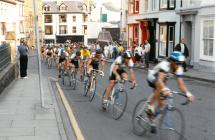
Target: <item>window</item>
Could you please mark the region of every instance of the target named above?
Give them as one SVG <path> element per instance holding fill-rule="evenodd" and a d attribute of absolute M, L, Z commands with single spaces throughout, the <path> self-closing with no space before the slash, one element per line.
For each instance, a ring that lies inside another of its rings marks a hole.
<path fill-rule="evenodd" d="M 203 55 L 204 56 L 208 57 L 213 57 L 214 55 L 214 20 L 205 20 L 203 23 L 203 53 L 202 51 Z"/>
<path fill-rule="evenodd" d="M 162 57 L 166 56 L 166 51 L 167 47 L 166 49 L 167 34 L 167 26 L 165 25 L 161 25 L 160 28 L 160 39 L 159 52 L 159 56 L 164 56 Z"/>
<path fill-rule="evenodd" d="M 73 16 L 73 22 L 76 22 L 76 16 Z"/>
<path fill-rule="evenodd" d="M 0 22 L 0 35 L 5 35 L 6 33 L 6 26 L 5 22 Z"/>
<path fill-rule="evenodd" d="M 53 30 L 52 26 L 45 26 L 45 35 L 52 35 L 53 34 Z"/>
<path fill-rule="evenodd" d="M 84 26 L 84 34 L 87 34 L 87 26 Z"/>
<path fill-rule="evenodd" d="M 88 20 L 88 15 L 85 15 L 84 13 L 83 18 L 83 22 L 87 22 Z"/>
<path fill-rule="evenodd" d="M 45 23 L 52 23 L 52 15 L 45 15 Z"/>
<path fill-rule="evenodd" d="M 131 0 L 127 1 L 130 3 L 128 3 L 129 9 L 128 7 L 129 11 L 129 14 L 138 14 L 140 9 L 140 0 Z"/>
<path fill-rule="evenodd" d="M 44 11 L 50 11 L 50 6 L 46 5 L 44 7 Z"/>
<path fill-rule="evenodd" d="M 66 23 L 67 21 L 67 16 L 65 15 L 59 15 L 59 22 L 62 23 Z"/>
<path fill-rule="evenodd" d="M 75 33 L 76 33 L 76 26 L 73 26 L 72 28 L 72 32 Z"/>
<path fill-rule="evenodd" d="M 172 10 L 175 9 L 176 5 L 175 7 L 176 2 L 175 4 L 176 0 L 160 0 L 160 9 L 168 10 Z"/>
<path fill-rule="evenodd" d="M 19 16 L 23 16 L 23 5 L 19 5 Z"/>
<path fill-rule="evenodd" d="M 152 0 L 152 11 L 156 10 L 156 0 Z"/>
<path fill-rule="evenodd" d="M 148 0 L 144 0 L 144 12 L 147 12 L 148 10 Z"/>
<path fill-rule="evenodd" d="M 60 25 L 59 28 L 59 34 L 67 34 L 67 26 L 65 25 Z"/>
<path fill-rule="evenodd" d="M 20 26 L 19 28 L 20 32 L 20 33 L 24 33 L 24 28 L 23 21 L 20 21 L 19 27 Z"/>
<path fill-rule="evenodd" d="M 61 4 L 59 8 L 61 12 L 62 11 L 66 11 L 67 10 L 67 6 L 65 4 Z"/>

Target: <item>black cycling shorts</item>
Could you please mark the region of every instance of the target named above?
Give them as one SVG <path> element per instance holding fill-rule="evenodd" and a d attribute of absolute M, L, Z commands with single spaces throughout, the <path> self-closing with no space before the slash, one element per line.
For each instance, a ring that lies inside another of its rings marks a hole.
<path fill-rule="evenodd" d="M 97 61 L 93 60 L 90 64 L 93 68 L 93 69 L 98 70 L 99 68 L 99 61 Z"/>
<path fill-rule="evenodd" d="M 59 63 L 61 63 L 65 61 L 67 59 L 64 57 L 60 57 L 59 59 Z"/>
<path fill-rule="evenodd" d="M 117 72 L 121 77 L 123 73 L 127 73 L 125 70 L 121 69 L 117 69 Z M 109 80 L 116 80 L 116 77 L 114 73 L 112 71 L 111 77 L 110 75 Z"/>
<path fill-rule="evenodd" d="M 75 67 L 75 68 L 79 68 L 79 61 L 77 60 L 72 59 L 71 62 Z"/>

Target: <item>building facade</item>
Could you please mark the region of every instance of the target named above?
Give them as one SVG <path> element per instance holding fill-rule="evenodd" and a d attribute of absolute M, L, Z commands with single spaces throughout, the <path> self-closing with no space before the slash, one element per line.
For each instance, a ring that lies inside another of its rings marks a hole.
<path fill-rule="evenodd" d="M 151 45 L 150 58 L 151 60 L 168 57 L 169 55 L 173 50 L 175 45 L 179 42 L 180 38 L 180 15 L 179 15 L 175 12 L 180 9 L 181 5 L 181 1 L 175 0 L 128 0 L 128 4 L 127 2 L 128 7 L 127 26 L 127 31 L 128 45 L 130 48 L 133 47 L 135 43 L 142 44 L 143 44 L 145 40 L 148 40 Z"/>
<path fill-rule="evenodd" d="M 72 42 L 86 42 L 88 16 L 84 9 L 83 8 L 82 3 L 78 1 L 53 1 L 49 2 L 44 2 L 43 5 L 43 24 L 44 22 L 43 30 L 45 34 L 44 39 L 44 43 L 63 43 L 68 40 Z"/>
<path fill-rule="evenodd" d="M 185 39 L 185 41 L 189 47 L 190 53 L 190 64 L 194 66 L 194 68 L 210 72 L 215 72 L 215 1 L 207 0 L 200 0 L 196 1 L 192 0 L 188 0 L 183 3 L 181 10 L 178 12 L 181 16 L 182 26 L 181 34 Z"/>
<path fill-rule="evenodd" d="M 24 13 L 23 9 L 24 1 L 22 0 L 4 0 L 0 1 L 0 42 L 3 42 L 7 40 L 6 36 L 8 32 L 13 33 L 14 33 L 15 37 L 14 39 L 16 43 L 21 39 L 19 38 L 24 38 L 25 36 L 24 31 L 24 27 L 23 23 L 24 21 L 24 17 L 23 13 Z"/>

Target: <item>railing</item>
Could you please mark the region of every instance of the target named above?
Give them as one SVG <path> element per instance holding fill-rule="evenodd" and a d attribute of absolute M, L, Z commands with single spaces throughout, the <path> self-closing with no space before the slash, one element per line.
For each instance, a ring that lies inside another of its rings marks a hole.
<path fill-rule="evenodd" d="M 11 49 L 9 45 L 10 44 L 4 44 L 0 45 L 0 71 L 1 71 L 11 63 Z"/>

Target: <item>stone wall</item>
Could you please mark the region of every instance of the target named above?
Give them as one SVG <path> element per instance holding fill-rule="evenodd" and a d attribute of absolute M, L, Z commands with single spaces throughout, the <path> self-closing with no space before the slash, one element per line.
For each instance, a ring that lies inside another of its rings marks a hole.
<path fill-rule="evenodd" d="M 8 65 L 4 70 L 0 71 L 0 95 L 4 89 L 14 80 L 18 77 L 18 71 L 19 73 L 18 65 L 17 63 L 13 64 L 12 63 Z"/>

